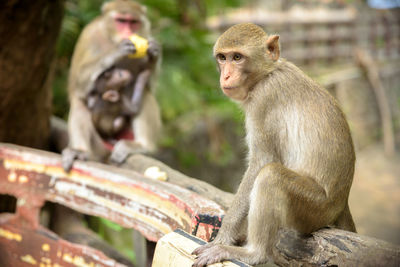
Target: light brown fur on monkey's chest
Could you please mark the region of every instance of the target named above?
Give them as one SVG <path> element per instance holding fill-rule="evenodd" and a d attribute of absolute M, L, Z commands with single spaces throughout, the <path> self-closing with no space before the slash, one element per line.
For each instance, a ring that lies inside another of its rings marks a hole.
<path fill-rule="evenodd" d="M 341 175 L 337 172 L 343 168 L 335 168 L 331 166 L 352 166 L 348 163 L 354 163 L 354 156 L 349 159 L 346 155 L 354 155 L 351 137 L 347 123 L 335 100 L 323 88 L 307 77 L 296 67 L 290 63 L 283 62 L 280 69 L 255 86 L 252 91 L 247 103 L 241 104 L 247 115 L 246 120 L 246 126 L 247 140 L 250 152 L 258 157 L 264 157 L 266 162 L 279 162 L 291 169 L 305 173 L 316 178 L 325 179 L 320 170 L 329 170 L 333 178 Z M 343 128 L 347 131 L 337 132 L 338 128 Z M 305 79 L 306 83 L 301 84 L 297 82 Z M 291 88 L 297 88 L 296 92 Z"/>

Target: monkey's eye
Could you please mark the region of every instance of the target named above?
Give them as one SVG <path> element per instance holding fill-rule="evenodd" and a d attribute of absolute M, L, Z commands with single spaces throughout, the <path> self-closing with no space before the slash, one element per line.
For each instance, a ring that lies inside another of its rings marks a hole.
<path fill-rule="evenodd" d="M 226 60 L 226 56 L 222 54 L 217 54 L 217 56 L 216 57 L 219 62 L 224 61 Z"/>
<path fill-rule="evenodd" d="M 116 18 L 115 20 L 120 23 L 124 24 L 129 22 L 129 20 L 122 18 Z"/>
<path fill-rule="evenodd" d="M 237 53 L 235 55 L 234 53 L 233 59 L 234 61 L 238 61 L 242 59 L 242 55 Z"/>
<path fill-rule="evenodd" d="M 103 74 L 106 79 L 110 78 L 112 74 L 111 71 L 105 71 L 107 72 L 103 72 L 105 73 Z"/>

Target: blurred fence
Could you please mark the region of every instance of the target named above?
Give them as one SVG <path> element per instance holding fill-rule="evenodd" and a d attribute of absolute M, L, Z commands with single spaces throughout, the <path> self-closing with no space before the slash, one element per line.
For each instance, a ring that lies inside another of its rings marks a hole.
<path fill-rule="evenodd" d="M 356 9 L 352 8 L 340 9 L 315 9 L 293 8 L 287 11 L 274 12 L 263 10 L 240 10 L 221 16 L 211 18 L 208 22 L 210 28 L 221 32 L 234 24 L 245 22 L 252 22 L 262 27 L 269 33 L 277 33 L 281 36 L 282 56 L 298 64 L 305 65 L 317 63 L 347 62 L 353 60 L 353 49 L 359 47 L 366 49 L 376 59 L 380 60 L 400 58 L 400 12 L 396 11 L 379 11 L 368 8 Z"/>
<path fill-rule="evenodd" d="M 207 22 L 209 28 L 216 32 L 221 33 L 234 24 L 246 22 L 252 22 L 262 27 L 269 34 L 276 33 L 280 34 L 281 56 L 299 65 L 333 94 L 337 97 L 345 112 L 351 127 L 356 146 L 359 150 L 388 134 L 388 130 L 384 130 L 382 121 L 390 121 L 390 128 L 398 143 L 400 139 L 400 110 L 398 100 L 400 96 L 400 9 L 388 10 L 380 10 L 369 8 L 365 5 L 359 5 L 357 9 L 353 7 L 341 8 L 315 8 L 293 7 L 284 11 L 272 11 L 264 8 L 254 9 L 240 9 L 218 16 L 210 18 Z M 360 63 L 359 51 L 371 58 L 368 65 Z M 376 78 L 372 81 L 368 75 L 370 68 L 375 69 Z M 379 91 L 376 87 L 377 81 L 382 85 Z M 378 98 L 384 101 L 385 105 L 379 104 Z M 378 90 L 382 96 L 377 98 Z M 391 106 L 387 110 L 386 105 Z"/>

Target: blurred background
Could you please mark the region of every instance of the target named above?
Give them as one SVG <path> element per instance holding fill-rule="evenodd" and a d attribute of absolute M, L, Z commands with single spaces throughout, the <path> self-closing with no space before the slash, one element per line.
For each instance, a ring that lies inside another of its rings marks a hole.
<path fill-rule="evenodd" d="M 279 33 L 281 43 L 281 56 L 295 63 L 337 98 L 349 121 L 356 148 L 357 157 L 356 172 L 350 196 L 350 206 L 359 233 L 400 244 L 400 52 L 400 1 L 396 0 L 320 0 L 266 0 L 141 0 L 142 4 L 147 6 L 155 37 L 163 46 L 163 60 L 156 91 L 157 99 L 161 106 L 164 129 L 159 159 L 190 176 L 201 179 L 227 191 L 234 192 L 246 168 L 243 117 L 238 107 L 224 96 L 219 89 L 218 74 L 212 54 L 212 46 L 219 35 L 231 25 L 242 22 L 253 22 L 264 28 L 267 33 Z M 56 48 L 56 56 L 51 66 L 52 114 L 67 120 L 69 106 L 66 87 L 69 66 L 75 43 L 83 27 L 99 14 L 102 0 L 65 0 L 64 16 Z"/>
<path fill-rule="evenodd" d="M 269 33 L 280 34 L 282 57 L 294 62 L 331 92 L 339 101 L 349 121 L 357 151 L 357 167 L 350 199 L 350 206 L 359 232 L 400 244 L 400 158 L 398 152 L 394 152 L 400 141 L 400 10 L 395 8 L 397 1 L 313 0 L 294 1 L 284 0 L 257 1 L 147 0 L 140 3 L 147 5 L 155 36 L 163 46 L 163 60 L 156 93 L 160 104 L 165 128 L 162 142 L 160 159 L 188 175 L 204 180 L 230 192 L 234 192 L 244 172 L 246 148 L 244 141 L 243 117 L 239 109 L 220 92 L 217 71 L 212 55 L 212 46 L 219 34 L 233 24 L 251 21 L 261 26 Z M 66 119 L 68 108 L 66 85 L 69 61 L 81 29 L 98 14 L 102 1 L 89 0 L 79 1 L 67 0 L 64 20 L 58 42 L 53 87 L 53 113 Z M 380 73 L 375 79 L 373 72 Z"/>

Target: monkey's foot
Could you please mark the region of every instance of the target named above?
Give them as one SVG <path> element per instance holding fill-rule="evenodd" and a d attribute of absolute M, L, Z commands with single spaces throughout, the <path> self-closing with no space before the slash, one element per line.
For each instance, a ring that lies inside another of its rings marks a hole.
<path fill-rule="evenodd" d="M 119 165 L 125 162 L 126 160 L 132 152 L 130 148 L 119 141 L 118 141 L 114 147 L 111 154 L 110 159 L 111 162 L 116 164 Z"/>
<path fill-rule="evenodd" d="M 84 161 L 88 160 L 88 155 L 86 152 L 70 148 L 65 148 L 62 152 L 62 163 L 63 169 L 67 172 L 69 172 L 71 170 L 73 163 L 76 159 L 80 160 L 84 160 Z"/>
<path fill-rule="evenodd" d="M 126 160 L 130 155 L 139 153 L 144 154 L 147 152 L 140 144 L 131 141 L 123 140 L 119 140 L 115 145 L 112 151 L 110 158 L 111 163 L 115 164 L 120 165 L 126 161 Z"/>
<path fill-rule="evenodd" d="M 193 267 L 200 267 L 215 263 L 220 262 L 223 260 L 227 260 L 231 259 L 231 255 L 228 251 L 227 246 L 221 245 L 207 244 L 207 245 L 200 247 L 194 251 L 193 252 L 192 254 L 196 254 L 198 255 L 195 261 L 192 266 Z M 207 246 L 210 245 L 212 246 Z M 195 253 L 198 252 L 200 253 Z"/>
<path fill-rule="evenodd" d="M 214 246 L 215 246 L 215 244 L 211 242 L 212 243 L 208 243 L 197 248 L 190 254 L 194 255 L 198 255 L 202 253 L 204 251 Z"/>
<path fill-rule="evenodd" d="M 195 267 L 205 266 L 211 264 L 223 261 L 224 260 L 232 260 L 234 259 L 239 260 L 250 265 L 255 265 L 269 262 L 273 262 L 266 248 L 260 248 L 257 250 L 251 249 L 248 247 L 234 246 L 218 244 L 214 244 L 210 243 L 195 250 L 192 254 L 197 254 L 196 260 L 192 266 Z"/>

